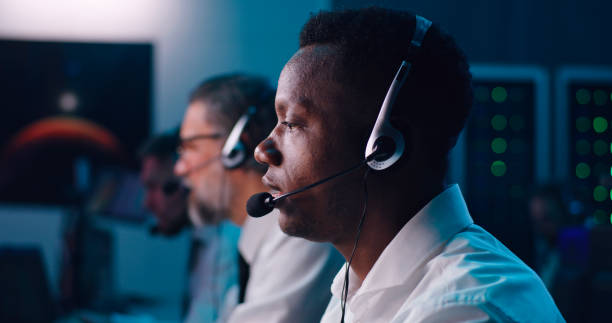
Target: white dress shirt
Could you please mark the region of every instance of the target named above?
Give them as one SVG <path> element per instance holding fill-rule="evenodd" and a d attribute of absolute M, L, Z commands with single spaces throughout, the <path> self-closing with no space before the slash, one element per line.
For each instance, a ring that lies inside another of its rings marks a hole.
<path fill-rule="evenodd" d="M 348 301 L 344 322 L 527 322 L 565 322 L 550 295 L 537 275 L 499 241 L 472 221 L 458 186 L 453 185 L 433 199 L 408 222 L 387 246 L 363 281 L 350 270 Z M 340 299 L 345 272 L 344 265 L 335 278 L 331 288 L 333 296 L 321 322 L 339 323 L 341 316 Z"/>
<path fill-rule="evenodd" d="M 190 302 L 187 314 L 184 323 L 202 323 L 223 321 L 235 305 L 234 299 L 237 295 L 238 281 L 237 246 L 240 233 L 240 228 L 228 221 L 222 221 L 219 225 L 205 226 L 194 230 L 194 239 L 200 247 L 196 247 L 195 262 L 190 274 L 189 284 Z"/>
<path fill-rule="evenodd" d="M 343 257 L 328 243 L 316 243 L 286 235 L 280 230 L 278 222 L 278 212 L 276 211 L 262 218 L 248 218 L 243 226 L 239 244 L 240 251 L 250 267 L 250 274 L 246 289 L 244 302 L 236 307 L 230 316 L 229 322 L 236 323 L 318 322 L 324 312 L 330 297 L 329 287 L 335 274 L 343 262 Z"/>

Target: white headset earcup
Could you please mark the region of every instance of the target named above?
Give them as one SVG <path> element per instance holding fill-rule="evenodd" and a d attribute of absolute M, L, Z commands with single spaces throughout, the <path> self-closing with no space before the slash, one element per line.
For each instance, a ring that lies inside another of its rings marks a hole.
<path fill-rule="evenodd" d="M 234 147 L 229 154 L 222 154 L 221 159 L 222 163 L 226 168 L 231 169 L 239 167 L 246 159 L 246 149 L 244 145 L 240 140 Z"/>
<path fill-rule="evenodd" d="M 366 149 L 370 154 L 375 153 L 375 155 L 367 161 L 369 167 L 375 170 L 383 170 L 388 168 L 398 161 L 404 152 L 405 148 L 405 141 L 403 135 L 398 130 L 391 126 L 389 122 L 384 122 L 379 129 L 374 128 L 367 144 Z"/>

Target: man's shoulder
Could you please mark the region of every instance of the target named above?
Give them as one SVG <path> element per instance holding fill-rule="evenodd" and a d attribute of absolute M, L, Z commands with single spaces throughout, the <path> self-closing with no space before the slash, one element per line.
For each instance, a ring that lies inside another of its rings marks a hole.
<path fill-rule="evenodd" d="M 526 271 L 535 276 L 534 272 L 510 250 L 492 235 L 478 225 L 473 224 L 456 234 L 443 245 L 438 255 L 429 260 L 431 264 L 445 268 L 452 268 L 456 266 L 468 269 L 477 269 L 488 268 L 491 270 L 503 272 L 514 271 Z"/>
<path fill-rule="evenodd" d="M 477 225 L 470 225 L 469 227 L 457 234 L 443 246 L 441 252 L 427 263 L 426 267 L 430 269 L 425 276 L 432 273 L 446 283 L 442 287 L 453 291 L 455 295 L 462 295 L 476 301 L 492 299 L 504 299 L 504 295 L 511 287 L 516 295 L 535 296 L 549 295 L 544 285 L 536 273 L 492 235 Z"/>
<path fill-rule="evenodd" d="M 403 306 L 421 311 L 446 312 L 455 309 L 459 311 L 480 311 L 497 321 L 508 322 L 525 320 L 524 313 L 528 312 L 534 317 L 560 317 L 553 300 L 537 274 L 532 270 L 499 241 L 483 229 L 476 225 L 471 225 L 450 239 L 423 267 L 423 276 L 412 295 Z M 516 304 L 522 304 L 519 309 Z M 532 309 L 527 308 L 532 304 Z"/>

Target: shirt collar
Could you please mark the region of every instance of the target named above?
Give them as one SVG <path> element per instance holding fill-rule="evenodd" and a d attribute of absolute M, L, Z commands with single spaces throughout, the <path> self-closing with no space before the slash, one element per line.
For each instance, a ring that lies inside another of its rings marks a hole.
<path fill-rule="evenodd" d="M 210 241 L 209 240 L 213 239 L 216 234 L 216 226 L 214 225 L 203 225 L 205 226 L 195 228 L 193 229 L 192 236 L 193 240 L 197 241 L 200 243 L 206 244 Z"/>
<path fill-rule="evenodd" d="M 278 220 L 279 212 L 275 209 L 273 212 L 263 217 L 257 218 L 247 217 L 242 227 L 238 244 L 238 248 L 241 254 L 247 263 L 251 264 L 256 257 L 257 253 L 261 248 L 260 247 L 267 237 L 274 226 L 278 226 Z"/>
<path fill-rule="evenodd" d="M 348 299 L 354 298 L 350 307 L 355 309 L 365 307 L 369 297 L 362 297 L 367 294 L 402 284 L 409 278 L 415 268 L 428 258 L 437 247 L 463 229 L 473 223 L 458 185 L 455 184 L 446 189 L 432 200 L 408 221 L 383 251 L 363 282 L 354 274 L 349 276 L 350 285 L 349 290 Z M 340 297 L 345 274 L 345 265 L 335 277 L 331 290 L 335 297 Z"/>

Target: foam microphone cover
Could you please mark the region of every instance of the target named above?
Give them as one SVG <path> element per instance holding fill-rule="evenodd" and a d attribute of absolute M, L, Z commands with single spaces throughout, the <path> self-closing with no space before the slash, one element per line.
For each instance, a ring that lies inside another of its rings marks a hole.
<path fill-rule="evenodd" d="M 252 195 L 247 202 L 246 207 L 247 212 L 249 216 L 254 217 L 261 217 L 269 213 L 273 210 L 273 205 L 269 205 L 265 200 L 273 198 L 271 194 L 267 192 L 262 192 Z"/>

